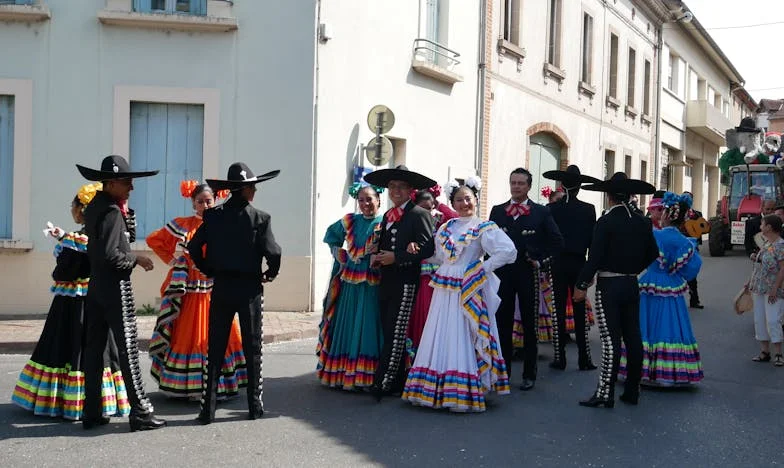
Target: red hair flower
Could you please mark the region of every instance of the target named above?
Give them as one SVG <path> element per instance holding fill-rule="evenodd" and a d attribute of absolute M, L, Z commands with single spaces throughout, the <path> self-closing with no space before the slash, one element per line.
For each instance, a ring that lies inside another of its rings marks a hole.
<path fill-rule="evenodd" d="M 185 180 L 180 183 L 180 187 L 181 195 L 185 198 L 191 198 L 194 189 L 199 185 L 198 181 L 192 180 Z"/>
<path fill-rule="evenodd" d="M 549 199 L 553 191 L 551 187 L 550 186 L 546 186 L 541 189 L 541 194 L 545 199 Z"/>

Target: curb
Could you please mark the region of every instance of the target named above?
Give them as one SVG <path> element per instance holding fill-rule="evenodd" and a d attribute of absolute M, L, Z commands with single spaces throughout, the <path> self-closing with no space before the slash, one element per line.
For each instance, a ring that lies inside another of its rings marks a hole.
<path fill-rule="evenodd" d="M 302 330 L 265 334 L 263 338 L 263 344 L 269 344 L 278 343 L 303 339 L 313 338 L 318 336 L 318 327 Z M 0 354 L 29 354 L 33 352 L 38 342 L 22 341 L 14 342 L 0 342 Z M 139 349 L 144 352 L 148 351 L 150 339 L 138 339 Z"/>

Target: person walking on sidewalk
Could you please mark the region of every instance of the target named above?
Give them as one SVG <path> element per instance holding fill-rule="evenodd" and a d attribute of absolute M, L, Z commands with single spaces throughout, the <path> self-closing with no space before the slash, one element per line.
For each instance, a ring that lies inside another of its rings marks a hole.
<path fill-rule="evenodd" d="M 137 337 L 136 309 L 131 281 L 131 271 L 138 265 L 148 272 L 154 268 L 150 258 L 132 253 L 130 243 L 134 226 L 129 226 L 126 216 L 128 199 L 133 187 L 132 179 L 157 175 L 157 170 L 136 172 L 132 171 L 127 161 L 120 156 L 112 155 L 104 158 L 98 170 L 76 165 L 82 176 L 88 180 L 102 182 L 103 186 L 84 211 L 86 233 L 90 241 L 87 251 L 90 262 L 89 292 L 86 299 L 84 364 L 85 378 L 85 403 L 83 427 L 89 429 L 110 422 L 102 413 L 102 376 L 104 365 L 104 356 L 109 330 L 113 333 L 119 353 L 120 364 L 131 407 L 129 422 L 131 431 L 157 429 L 166 425 L 165 421 L 155 416 L 152 405 L 145 392 L 139 360 Z"/>
<path fill-rule="evenodd" d="M 82 419 L 84 408 L 84 373 L 82 364 L 84 304 L 88 289 L 90 267 L 87 252 L 88 239 L 83 226 L 79 231 L 67 232 L 58 227 L 51 227 L 46 230 L 47 234 L 59 241 L 54 250 L 57 265 L 51 275 L 54 280 L 51 290 L 54 296 L 39 339 L 30 359 L 21 372 L 12 396 L 12 402 L 37 415 L 76 420 Z M 126 389 L 118 360 L 118 352 L 111 333 L 107 333 L 108 338 L 104 356 L 101 384 L 103 391 L 101 410 L 102 417 L 118 416 L 125 417 L 130 413 Z M 71 214 L 77 224 L 84 225 L 84 209 L 103 186 L 98 183 L 83 186 L 72 201 Z"/>
<path fill-rule="evenodd" d="M 206 276 L 214 279 L 209 312 L 208 359 L 203 378 L 203 387 L 200 412 L 196 420 L 201 424 L 210 424 L 215 418 L 217 380 L 224 358 L 235 313 L 239 315 L 243 347 L 247 364 L 248 387 L 247 391 L 249 419 L 254 420 L 263 416 L 262 341 L 263 284 L 273 281 L 280 271 L 281 250 L 272 233 L 270 215 L 251 206 L 256 192 L 256 184 L 278 177 L 279 169 L 256 177 L 246 164 L 238 162 L 229 166 L 227 180 L 209 179 L 205 180 L 214 191 L 231 190 L 231 196 L 225 203 L 204 212 L 202 223 L 186 247 L 196 267 Z M 267 270 L 262 272 L 262 263 L 266 258 Z"/>

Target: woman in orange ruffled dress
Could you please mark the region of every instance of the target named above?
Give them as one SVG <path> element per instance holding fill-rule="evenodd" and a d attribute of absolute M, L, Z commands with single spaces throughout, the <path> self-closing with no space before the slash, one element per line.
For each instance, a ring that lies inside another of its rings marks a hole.
<path fill-rule="evenodd" d="M 195 215 L 175 218 L 164 227 L 147 236 L 147 244 L 162 260 L 172 266 L 161 288 L 162 300 L 159 316 L 150 342 L 151 372 L 163 393 L 175 397 L 201 398 L 203 369 L 207 359 L 208 330 L 210 297 L 213 281 L 197 270 L 185 247 L 202 222 L 202 213 L 214 205 L 215 195 L 209 186 L 195 181 L 183 181 L 180 186 L 182 195 L 192 200 Z M 239 388 L 247 386 L 246 360 L 243 351 L 237 319 L 235 317 L 225 355 L 218 386 L 218 396 L 225 397 L 237 394 Z"/>

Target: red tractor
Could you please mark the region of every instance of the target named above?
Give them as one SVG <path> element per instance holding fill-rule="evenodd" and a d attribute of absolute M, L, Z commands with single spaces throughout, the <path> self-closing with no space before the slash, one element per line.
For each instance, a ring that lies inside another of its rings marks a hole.
<path fill-rule="evenodd" d="M 776 164 L 750 164 L 733 166 L 729 168 L 729 182 L 728 189 L 717 205 L 717 216 L 710 219 L 709 250 L 711 256 L 722 256 L 735 245 L 745 245 L 745 227 L 747 219 L 760 214 L 764 200 L 775 200 L 779 203 L 784 203 L 784 181 L 782 177 L 782 170 Z"/>

